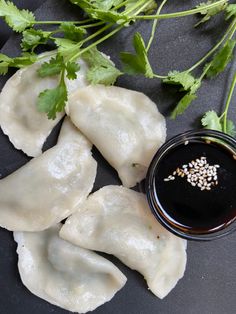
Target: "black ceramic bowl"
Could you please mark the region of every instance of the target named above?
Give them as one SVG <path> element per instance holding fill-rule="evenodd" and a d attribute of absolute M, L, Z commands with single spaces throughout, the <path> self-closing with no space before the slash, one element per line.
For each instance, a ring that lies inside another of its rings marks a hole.
<path fill-rule="evenodd" d="M 162 225 L 178 236 L 191 240 L 212 240 L 227 235 L 236 229 L 236 142 L 234 138 L 221 132 L 203 129 L 205 130 L 189 131 L 176 136 L 167 141 L 158 151 L 151 162 L 146 179 L 146 192 L 148 201 L 151 209 L 155 216 Z M 183 176 L 183 169 L 185 172 Z"/>

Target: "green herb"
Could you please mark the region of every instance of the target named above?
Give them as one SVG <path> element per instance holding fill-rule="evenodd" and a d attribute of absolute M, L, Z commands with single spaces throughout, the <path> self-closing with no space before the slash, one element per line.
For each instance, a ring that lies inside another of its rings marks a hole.
<path fill-rule="evenodd" d="M 204 75 L 202 75 L 202 77 L 196 79 L 191 74 L 186 71 L 183 72 L 173 71 L 168 74 L 167 78 L 163 79 L 163 83 L 168 84 L 180 86 L 180 91 L 184 91 L 187 92 L 180 100 L 171 114 L 171 118 L 174 119 L 179 115 L 182 114 L 197 97 L 196 93 L 199 88 L 200 88 L 202 79 Z"/>
<path fill-rule="evenodd" d="M 204 16 L 195 26 L 197 26 L 201 24 L 206 22 L 207 21 L 212 17 L 223 11 L 224 11 L 227 6 L 227 2 L 224 3 L 224 2 L 220 5 L 216 7 L 208 9 L 205 9 L 205 7 L 207 4 L 211 4 L 216 2 L 216 0 L 211 0 L 205 3 L 201 3 L 196 7 L 199 8 L 204 8 L 200 12 L 201 15 L 205 15 Z"/>
<path fill-rule="evenodd" d="M 33 25 L 35 21 L 35 17 L 34 17 L 33 13 L 27 10 L 20 10 L 10 1 L 0 0 L 0 17 L 3 17 L 8 25 L 15 31 L 17 32 L 21 32 L 27 28 Z"/>
<path fill-rule="evenodd" d="M 178 103 L 174 110 L 173 110 L 171 114 L 171 118 L 174 119 L 179 115 L 181 114 L 188 108 L 192 101 L 196 99 L 198 97 L 194 94 L 186 93 Z"/>
<path fill-rule="evenodd" d="M 8 71 L 10 67 L 14 67 L 21 68 L 25 67 L 34 63 L 37 59 L 36 55 L 32 54 L 26 53 L 19 57 L 13 58 L 11 58 L 5 55 L 0 53 L 0 74 L 3 75 L 7 74 Z"/>
<path fill-rule="evenodd" d="M 220 73 L 223 72 L 226 67 L 233 57 L 233 53 L 236 42 L 235 40 L 229 39 L 224 45 L 217 53 L 214 57 L 212 61 L 211 60 L 211 65 L 206 73 L 207 77 L 211 77 L 216 76 Z"/>
<path fill-rule="evenodd" d="M 218 116 L 216 112 L 213 110 L 206 112 L 205 114 L 201 120 L 202 125 L 206 128 L 224 132 L 232 136 L 235 136 L 236 134 L 235 126 L 233 122 L 227 118 L 229 107 L 235 87 L 236 83 L 236 72 L 235 72 L 230 88 L 226 103 L 225 108 L 221 116 Z"/>
<path fill-rule="evenodd" d="M 226 20 L 230 19 L 231 17 L 235 17 L 236 15 L 236 4 L 229 4 L 226 8 Z"/>
<path fill-rule="evenodd" d="M 64 33 L 64 37 L 67 39 L 77 42 L 83 39 L 83 38 L 87 33 L 87 32 L 83 27 L 77 26 L 73 23 L 69 22 L 65 22 L 60 25 L 59 30 L 60 30 Z"/>
<path fill-rule="evenodd" d="M 55 119 L 56 117 L 57 112 L 60 112 L 64 110 L 64 107 L 67 100 L 68 99 L 67 94 L 67 90 L 65 82 L 64 73 L 64 69 L 61 74 L 61 78 L 59 83 L 57 87 L 52 89 L 48 89 L 40 93 L 39 97 L 38 98 L 37 107 L 40 112 L 44 112 L 47 113 L 48 118 L 51 119 Z"/>
<path fill-rule="evenodd" d="M 153 72 L 151 66 L 149 62 L 145 45 L 144 41 L 140 33 L 136 33 L 133 39 L 133 43 L 136 54 L 132 54 L 127 52 L 122 52 L 121 55 L 121 59 L 124 65 L 124 71 L 129 74 L 143 74 L 147 77 L 149 78 L 153 78 Z"/>
<path fill-rule="evenodd" d="M 152 0 L 70 0 L 83 9 L 88 18 L 83 20 L 70 22 L 62 21 L 37 21 L 32 13 L 26 10 L 20 10 L 10 1 L 0 0 L 0 15 L 14 31 L 22 32 L 21 47 L 23 51 L 30 51 L 17 58 L 10 58 L 4 55 L 0 55 L 0 74 L 6 74 L 10 67 L 23 67 L 38 61 L 42 56 L 38 57 L 33 53 L 38 45 L 43 45 L 53 41 L 57 47 L 56 52 L 51 52 L 51 60 L 44 62 L 38 72 L 41 77 L 57 75 L 61 78 L 56 88 L 42 92 L 39 97 L 38 106 L 40 110 L 47 113 L 49 118 L 56 118 L 56 113 L 63 110 L 67 97 L 65 75 L 69 79 L 76 79 L 79 69 L 78 61 L 81 57 L 87 61 L 89 67 L 87 78 L 91 84 L 102 84 L 109 85 L 114 84 L 117 78 L 124 73 L 117 69 L 111 61 L 98 51 L 97 45 L 110 38 L 125 27 L 129 27 L 138 20 L 154 20 L 149 41 L 145 43 L 140 33 L 136 33 L 133 39 L 134 53 L 126 52 L 120 53 L 123 64 L 124 72 L 134 75 L 141 74 L 149 78 L 160 78 L 167 84 L 174 84 L 179 85 L 180 91 L 185 93 L 172 114 L 174 118 L 186 109 L 196 97 L 196 91 L 200 88 L 202 80 L 205 76 L 213 76 L 223 71 L 233 56 L 234 42 L 232 38 L 236 29 L 235 9 L 226 0 L 210 1 L 190 10 L 161 14 L 162 9 L 167 0 L 163 0 L 159 6 L 156 13 L 152 14 L 157 7 L 156 1 Z M 157 22 L 166 19 L 182 17 L 199 13 L 203 15 L 204 22 L 223 10 L 227 11 L 226 19 L 234 17 L 226 33 L 210 51 L 188 70 L 182 72 L 174 71 L 169 72 L 168 76 L 162 76 L 154 73 L 148 57 L 148 52 L 154 38 Z M 205 66 L 202 75 L 196 79 L 192 73 L 195 68 L 203 64 L 213 53 L 216 53 L 212 61 Z M 54 25 L 54 29 L 49 31 L 33 27 L 41 25 Z M 88 31 L 96 26 L 102 26 L 92 34 Z"/>
<path fill-rule="evenodd" d="M 121 73 L 107 57 L 97 50 L 97 48 L 93 48 L 83 54 L 83 59 L 88 62 L 88 63 L 90 67 L 87 73 L 87 77 L 88 81 L 92 84 L 96 84 L 113 85 L 118 77 L 123 74 Z"/>
<path fill-rule="evenodd" d="M 169 71 L 167 78 L 163 79 L 163 82 L 167 84 L 178 85 L 182 86 L 182 88 L 181 90 L 187 91 L 191 89 L 191 87 L 195 84 L 196 80 L 191 74 L 187 72 L 171 71 L 170 73 Z"/>
<path fill-rule="evenodd" d="M 33 51 L 38 45 L 42 45 L 47 43 L 51 35 L 51 32 L 41 31 L 43 30 L 38 30 L 30 28 L 24 31 L 21 43 L 21 47 L 23 51 L 27 51 L 29 50 Z"/>
<path fill-rule="evenodd" d="M 47 62 L 43 63 L 39 70 L 38 69 L 38 73 L 41 77 L 52 76 L 60 74 L 61 72 L 64 68 L 64 61 L 62 56 L 58 55 L 54 58 L 51 58 L 49 62 Z"/>

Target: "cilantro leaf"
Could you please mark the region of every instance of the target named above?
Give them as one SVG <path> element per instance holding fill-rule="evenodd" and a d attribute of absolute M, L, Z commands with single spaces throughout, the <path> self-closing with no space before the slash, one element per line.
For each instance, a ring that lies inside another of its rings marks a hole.
<path fill-rule="evenodd" d="M 98 9 L 106 11 L 110 10 L 113 7 L 123 2 L 123 0 L 70 0 L 72 3 L 79 6 L 86 11 L 88 9 L 92 9 L 90 8 L 97 9 Z"/>
<path fill-rule="evenodd" d="M 77 78 L 77 73 L 80 69 L 80 65 L 78 63 L 74 62 L 67 62 L 66 66 L 67 76 L 68 79 L 73 80 Z"/>
<path fill-rule="evenodd" d="M 172 71 L 168 73 L 168 77 L 164 79 L 163 78 L 163 83 L 175 85 L 181 85 L 183 89 L 183 90 L 188 91 L 194 84 L 196 80 L 195 79 L 191 74 L 187 72 Z"/>
<path fill-rule="evenodd" d="M 234 16 L 236 16 L 236 4 L 229 4 L 226 8 L 226 15 L 225 19 L 227 20 Z"/>
<path fill-rule="evenodd" d="M 226 133 L 234 137 L 235 137 L 236 133 L 235 125 L 234 124 L 232 120 L 227 119 L 226 126 Z"/>
<path fill-rule="evenodd" d="M 10 1 L 0 0 L 0 17 L 3 17 L 8 25 L 16 32 L 20 32 L 24 31 L 27 27 L 31 27 L 35 22 L 35 18 L 33 13 L 25 9 L 21 10 L 16 7 L 13 2 Z"/>
<path fill-rule="evenodd" d="M 62 56 L 58 55 L 54 58 L 51 58 L 49 62 L 44 62 L 38 70 L 39 71 L 37 71 L 40 77 L 44 77 L 57 75 L 61 73 L 61 72 L 64 68 L 64 61 Z"/>
<path fill-rule="evenodd" d="M 61 78 L 60 82 L 56 88 L 51 89 L 47 89 L 40 93 L 38 97 L 37 105 L 38 111 L 47 113 L 48 118 L 51 119 L 55 119 L 56 117 L 56 113 L 58 112 L 62 112 L 64 109 L 66 102 L 68 98 L 66 85 L 64 79 L 64 72 L 63 70 L 61 74 Z"/>
<path fill-rule="evenodd" d="M 99 9 L 108 11 L 109 10 L 113 7 L 123 2 L 123 0 L 94 0 L 96 1 L 91 1 L 96 8 L 100 8 Z"/>
<path fill-rule="evenodd" d="M 184 95 L 178 103 L 174 110 L 172 112 L 170 117 L 172 118 L 170 119 L 175 119 L 177 116 L 182 114 L 189 106 L 192 102 L 194 100 L 198 97 L 194 94 L 193 94 L 188 93 Z"/>
<path fill-rule="evenodd" d="M 36 30 L 31 28 L 24 31 L 23 32 L 23 36 L 21 44 L 21 47 L 24 51 L 31 50 L 29 49 L 34 50 L 34 48 L 41 44 L 46 44 L 49 38 L 50 38 L 51 32 L 44 31 L 40 30 Z"/>
<path fill-rule="evenodd" d="M 221 4 L 215 7 L 209 9 L 205 9 L 204 7 L 209 4 L 211 4 L 218 1 L 219 0 L 209 0 L 209 1 L 205 3 L 201 3 L 195 8 L 201 8 L 202 6 L 203 10 L 199 13 L 202 15 L 204 15 L 204 17 L 194 26 L 197 26 L 201 24 L 206 22 L 207 21 L 212 17 L 223 11 L 224 11 L 228 4 L 227 5 L 227 0 Z"/>
<path fill-rule="evenodd" d="M 64 34 L 64 37 L 67 39 L 77 42 L 81 40 L 86 34 L 87 33 L 85 29 L 77 26 L 71 22 L 65 22 L 61 24 L 59 28 Z"/>
<path fill-rule="evenodd" d="M 31 64 L 35 62 L 37 59 L 36 55 L 32 54 L 26 53 L 19 57 L 11 58 L 5 55 L 0 53 L 0 74 L 3 75 L 7 74 L 8 71 L 10 67 L 21 68 Z"/>
<path fill-rule="evenodd" d="M 216 130 L 218 131 L 222 131 L 222 127 L 220 119 L 215 111 L 211 110 L 206 112 L 201 120 L 202 126 L 208 129 Z"/>
<path fill-rule="evenodd" d="M 144 41 L 140 33 L 137 32 L 134 36 L 133 41 L 133 43 L 136 54 L 132 54 L 127 52 L 121 52 L 121 59 L 123 63 L 125 72 L 132 75 L 139 74 L 143 74 L 147 77 L 149 78 L 153 78 L 154 76 L 151 66 L 149 62 L 145 45 Z"/>
<path fill-rule="evenodd" d="M 129 21 L 131 20 L 130 19 L 128 15 L 114 11 L 106 11 L 95 9 L 87 9 L 87 14 L 88 12 L 89 16 L 95 19 L 101 20 L 102 21 L 114 23 L 121 24 L 125 23 L 127 27 Z"/>
<path fill-rule="evenodd" d="M 209 110 L 211 111 L 206 112 L 201 120 L 202 125 L 206 128 L 223 132 L 224 131 L 223 124 L 224 124 L 223 117 L 222 118 L 218 116 L 216 112 L 213 110 Z M 226 133 L 232 136 L 234 136 L 236 135 L 236 131 L 234 123 L 231 120 L 227 119 L 226 122 Z"/>
<path fill-rule="evenodd" d="M 148 14 L 148 15 L 153 13 L 157 8 L 157 2 L 154 0 L 153 1 L 149 3 L 149 5 L 144 7 L 140 13 Z M 137 2 L 137 0 L 129 0 L 127 4 L 125 4 L 125 10 L 128 10 L 132 8 Z M 141 4 L 140 6 L 142 6 Z"/>
<path fill-rule="evenodd" d="M 211 78 L 212 77 L 216 76 L 223 71 L 231 60 L 233 56 L 233 53 L 236 42 L 235 40 L 229 39 L 222 48 L 216 53 L 211 62 L 211 65 L 206 74 L 206 76 Z"/>
<path fill-rule="evenodd" d="M 75 54 L 80 51 L 80 43 L 76 43 L 76 42 L 69 39 L 61 38 L 54 38 L 54 40 L 58 48 L 59 53 L 63 56 L 65 56 L 69 59 L 75 55 L 73 54 Z"/>
<path fill-rule="evenodd" d="M 73 80 L 77 78 L 77 76 L 76 72 L 79 71 L 80 67 L 78 63 L 74 62 L 67 62 L 65 65 L 64 58 L 60 55 L 58 54 L 55 58 L 51 58 L 48 62 L 44 62 L 38 70 L 38 73 L 40 77 L 44 77 L 57 75 L 61 73 L 64 70 L 68 71 L 67 72 L 67 78 Z"/>
<path fill-rule="evenodd" d="M 93 48 L 83 54 L 83 59 L 88 62 L 88 63 L 90 67 L 87 73 L 87 77 L 88 81 L 92 84 L 96 84 L 113 85 L 118 77 L 122 74 L 114 65 L 112 61 L 111 61 L 99 51 L 98 52 L 97 48 Z"/>
<path fill-rule="evenodd" d="M 1 53 L 0 54 L 0 75 L 4 75 L 7 74 L 9 65 L 10 64 L 12 59 L 5 55 Z"/>

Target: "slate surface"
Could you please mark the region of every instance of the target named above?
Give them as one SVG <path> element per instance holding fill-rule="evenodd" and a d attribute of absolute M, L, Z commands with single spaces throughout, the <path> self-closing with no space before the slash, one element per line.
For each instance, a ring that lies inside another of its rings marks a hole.
<path fill-rule="evenodd" d="M 232 314 L 236 312 L 236 233 L 225 238 L 212 242 L 204 243 L 188 242 L 188 262 L 184 278 L 180 280 L 175 289 L 163 300 L 159 300 L 148 291 L 142 276 L 124 266 L 113 257 L 109 257 L 125 274 L 129 278 L 126 286 L 108 303 L 97 309 L 94 313 L 99 314 L 157 314 Z M 213 45 L 225 26 L 221 16 L 200 29 L 193 29 L 196 17 L 189 17 L 184 19 L 164 21 L 160 23 L 151 53 L 151 60 L 156 72 L 165 75 L 169 69 L 185 69 L 198 60 Z M 10 232 L 0 229 L 0 314 L 22 314 L 26 313 L 41 314 L 57 313 L 62 314 L 69 313 L 33 296 L 21 283 L 17 269 L 17 256 L 15 251 L 16 247 Z M 198 94 L 198 98 L 185 114 L 175 121 L 167 120 L 168 130 L 168 137 L 189 129 L 199 126 L 199 118 L 207 109 L 214 108 L 218 110 L 223 106 L 230 81 L 235 64 L 216 79 L 204 82 L 203 86 Z M 163 87 L 158 80 L 149 80 L 141 77 L 137 78 L 126 76 L 119 79 L 118 85 L 144 92 L 156 102 L 161 112 L 167 115 L 178 99 L 175 88 L 169 88 Z M 29 0 L 25 1 L 13 1 L 22 7 L 34 9 L 42 4 L 36 13 L 38 19 L 44 19 L 75 18 L 78 13 L 65 1 L 58 0 L 40 1 Z M 0 132 L 0 173 L 2 177 L 6 176 L 29 160 L 23 153 L 15 150 L 4 135 Z M 134 27 L 124 30 L 99 48 L 106 52 L 119 66 L 118 51 L 131 49 L 131 39 L 134 31 Z M 120 184 L 115 172 L 95 150 L 94 153 L 99 163 L 98 175 L 94 189 L 110 184 Z M 178 6 L 173 0 L 168 6 L 168 12 L 186 9 L 200 2 L 183 0 Z M 3 51 L 12 55 L 18 54 L 17 39 L 14 35 L 4 46 Z M 135 26 L 135 31 L 140 31 L 146 39 L 150 31 L 150 23 L 144 22 Z M 10 33 L 1 20 L 0 25 L 0 45 L 2 45 Z M 230 111 L 230 116 L 235 122 L 235 96 Z M 4 84 L 6 78 L 0 77 L 0 89 Z M 55 141 L 57 129 L 50 141 L 51 146 Z"/>

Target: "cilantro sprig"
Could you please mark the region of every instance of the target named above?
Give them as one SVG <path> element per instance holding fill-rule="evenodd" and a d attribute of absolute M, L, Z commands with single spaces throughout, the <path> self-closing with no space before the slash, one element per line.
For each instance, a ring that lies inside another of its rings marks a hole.
<path fill-rule="evenodd" d="M 204 115 L 201 120 L 202 126 L 208 129 L 211 129 L 223 132 L 228 134 L 232 136 L 236 136 L 236 129 L 234 124 L 232 120 L 228 119 L 228 112 L 234 91 L 236 83 L 236 73 L 235 71 L 232 81 L 228 95 L 226 102 L 225 108 L 223 112 L 220 117 L 214 110 L 207 111 Z"/>
<path fill-rule="evenodd" d="M 205 77 L 214 77 L 224 70 L 233 57 L 235 42 L 233 38 L 236 28 L 236 4 L 229 4 L 227 0 L 211 0 L 189 10 L 169 13 L 161 13 L 168 0 L 163 0 L 158 7 L 155 0 L 69 0 L 74 4 L 80 7 L 85 13 L 85 19 L 71 22 L 61 21 L 38 21 L 31 11 L 18 9 L 11 1 L 0 0 L 0 15 L 14 31 L 22 33 L 21 47 L 23 52 L 20 57 L 12 58 L 0 53 L 0 74 L 6 74 L 10 67 L 20 68 L 38 61 L 42 57 L 34 55 L 35 49 L 40 45 L 45 45 L 49 43 L 54 43 L 58 49 L 52 53 L 51 60 L 44 62 L 38 72 L 42 78 L 57 75 L 59 79 L 58 86 L 53 89 L 43 91 L 39 96 L 37 105 L 39 110 L 46 113 L 50 119 L 55 119 L 57 112 L 63 111 L 67 98 L 66 79 L 75 79 L 79 73 L 78 58 L 83 58 L 90 66 L 86 77 L 91 84 L 101 83 L 107 85 L 114 84 L 117 78 L 124 73 L 132 75 L 143 75 L 151 79 L 155 78 L 162 79 L 164 84 L 174 84 L 178 86 L 180 91 L 184 94 L 172 114 L 172 119 L 182 114 L 197 97 L 197 91 Z M 160 75 L 155 73 L 149 58 L 149 52 L 155 35 L 157 24 L 160 20 L 182 17 L 197 14 L 204 16 L 198 24 L 205 22 L 220 12 L 225 12 L 225 20 L 232 20 L 228 29 L 224 35 L 211 50 L 190 68 L 184 71 L 169 71 L 168 75 Z M 125 27 L 130 27 L 138 20 L 153 20 L 150 37 L 147 44 L 140 33 L 135 33 L 133 39 L 134 52 L 121 52 L 121 58 L 123 65 L 123 72 L 117 69 L 111 60 L 104 56 L 97 48 L 99 44 L 113 36 Z M 199 66 L 203 67 L 202 74 L 196 78 L 193 72 Z M 40 29 L 40 25 L 53 25 L 54 29 L 49 31 Z M 96 32 L 91 32 L 94 28 Z"/>

